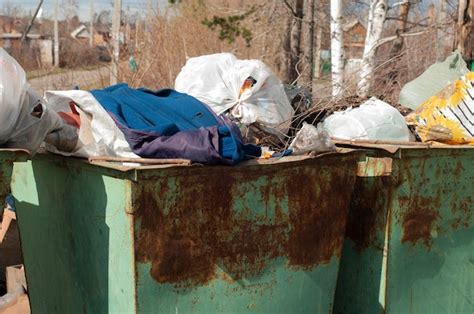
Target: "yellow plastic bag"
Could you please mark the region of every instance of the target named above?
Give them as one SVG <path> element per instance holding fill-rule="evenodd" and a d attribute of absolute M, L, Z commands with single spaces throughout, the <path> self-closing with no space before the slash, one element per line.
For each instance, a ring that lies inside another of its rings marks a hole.
<path fill-rule="evenodd" d="M 460 144 L 469 144 L 474 145 L 474 72 L 470 72 L 446 87 L 436 95 L 431 97 L 426 101 L 415 111 L 406 117 L 407 124 L 415 126 L 417 133 L 423 142 L 438 142 L 455 145 Z"/>

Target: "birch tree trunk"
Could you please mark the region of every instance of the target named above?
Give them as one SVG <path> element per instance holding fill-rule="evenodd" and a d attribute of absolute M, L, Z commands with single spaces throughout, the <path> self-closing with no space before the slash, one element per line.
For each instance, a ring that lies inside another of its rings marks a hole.
<path fill-rule="evenodd" d="M 303 18 L 302 33 L 302 46 L 303 50 L 302 61 L 302 70 L 300 79 L 299 84 L 308 88 L 311 90 L 312 88 L 313 72 L 313 50 L 314 28 L 314 0 L 304 0 Z"/>
<path fill-rule="evenodd" d="M 331 26 L 331 60 L 332 82 L 332 94 L 333 98 L 338 98 L 342 96 L 343 92 L 344 66 L 343 36 L 342 25 L 342 0 L 330 0 Z"/>
<path fill-rule="evenodd" d="M 359 97 L 366 98 L 370 90 L 373 81 L 375 62 L 375 57 L 378 44 L 382 36 L 384 23 L 386 18 L 387 8 L 387 0 L 371 0 L 370 3 L 369 16 L 364 50 L 362 64 L 362 68 L 360 74 L 360 79 L 358 85 L 358 93 Z"/>

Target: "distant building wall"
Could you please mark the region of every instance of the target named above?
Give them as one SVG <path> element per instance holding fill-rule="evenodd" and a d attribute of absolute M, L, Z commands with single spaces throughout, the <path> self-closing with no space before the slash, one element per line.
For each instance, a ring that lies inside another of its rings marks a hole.
<path fill-rule="evenodd" d="M 42 66 L 44 66 L 49 67 L 53 65 L 53 41 L 49 39 L 40 39 L 42 40 L 37 40 L 40 52 L 40 58 Z"/>

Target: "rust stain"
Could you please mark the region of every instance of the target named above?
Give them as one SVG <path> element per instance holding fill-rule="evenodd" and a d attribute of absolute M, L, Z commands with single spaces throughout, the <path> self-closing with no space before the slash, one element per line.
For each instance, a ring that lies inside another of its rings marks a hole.
<path fill-rule="evenodd" d="M 151 264 L 150 274 L 157 282 L 173 284 L 177 288 L 188 288 L 198 285 L 203 285 L 223 275 L 217 269 L 221 269 L 227 282 L 232 282 L 259 275 L 267 266 L 269 261 L 282 257 L 288 258 L 288 267 L 307 270 L 330 261 L 333 256 L 339 256 L 341 252 L 354 173 L 349 163 L 342 167 L 340 158 L 328 158 L 297 166 L 278 166 L 255 168 L 253 174 L 235 168 L 191 169 L 188 174 L 140 184 L 136 203 L 138 220 L 141 224 L 136 233 L 135 247 L 138 262 Z"/>
<path fill-rule="evenodd" d="M 391 187 L 392 182 L 390 177 L 370 177 L 366 178 L 357 178 L 351 203 L 347 225 L 346 236 L 351 239 L 354 243 L 356 250 L 361 251 L 371 246 L 380 246 L 377 243 L 377 231 L 383 232 L 386 224 L 386 210 L 387 205 L 390 201 L 392 188 Z"/>
<path fill-rule="evenodd" d="M 469 228 L 470 225 L 472 220 L 473 214 L 472 206 L 473 202 L 472 203 L 471 197 L 464 199 L 459 205 L 460 206 L 452 206 L 452 213 L 459 216 L 455 217 L 455 221 L 452 225 L 453 230 L 454 229 L 459 229 L 461 226 L 465 228 Z"/>
<path fill-rule="evenodd" d="M 453 173 L 456 178 L 460 178 L 463 174 L 464 172 L 465 174 L 465 169 L 462 162 L 460 160 L 456 165 L 456 166 Z"/>
<path fill-rule="evenodd" d="M 425 246 L 429 249 L 431 248 L 432 240 L 432 233 L 436 227 L 436 223 L 441 217 L 437 208 L 439 208 L 440 202 L 438 198 L 429 198 L 415 197 L 417 198 L 407 199 L 401 198 L 400 201 L 401 207 L 405 210 L 402 216 L 403 235 L 401 241 L 402 243 L 421 244 Z"/>
<path fill-rule="evenodd" d="M 289 201 L 291 230 L 286 248 L 286 252 L 290 266 L 302 267 L 309 270 L 315 265 L 329 262 L 333 256 L 340 256 L 343 242 L 353 181 L 349 180 L 348 176 L 343 173 L 335 173 L 341 177 L 331 180 L 324 176 L 317 170 L 309 176 L 296 175 L 287 182 Z M 337 164 L 332 164 L 329 169 L 338 168 Z"/>

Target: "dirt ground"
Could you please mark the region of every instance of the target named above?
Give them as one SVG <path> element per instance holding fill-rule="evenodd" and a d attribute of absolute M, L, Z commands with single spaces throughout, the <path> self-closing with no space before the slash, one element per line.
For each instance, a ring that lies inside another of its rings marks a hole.
<path fill-rule="evenodd" d="M 100 68 L 91 70 L 73 70 L 61 73 L 47 75 L 31 79 L 29 82 L 33 88 L 35 90 L 42 96 L 46 90 L 70 90 L 78 87 L 79 89 L 86 90 L 108 86 L 110 83 L 110 68 L 105 66 Z"/>

